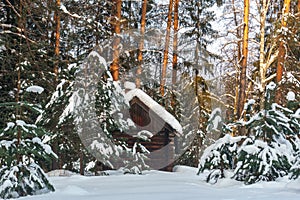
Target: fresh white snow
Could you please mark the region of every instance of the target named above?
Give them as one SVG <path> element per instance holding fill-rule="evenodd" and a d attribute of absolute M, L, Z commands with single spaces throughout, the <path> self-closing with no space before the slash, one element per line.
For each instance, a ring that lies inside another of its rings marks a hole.
<path fill-rule="evenodd" d="M 296 100 L 296 96 L 294 92 L 290 91 L 289 91 L 286 98 L 287 98 L 288 101 L 295 101 Z"/>
<path fill-rule="evenodd" d="M 15 123 L 13 122 L 9 122 L 8 121 L 7 126 L 4 130 L 5 131 L 9 130 L 9 129 L 14 127 L 15 125 Z"/>
<path fill-rule="evenodd" d="M 292 181 L 284 178 L 277 182 L 263 182 L 251 185 L 245 185 L 239 182 L 229 179 L 224 179 L 213 185 L 205 182 L 205 175 L 197 176 L 197 169 L 183 166 L 177 166 L 174 173 L 157 171 L 145 171 L 143 175 L 122 175 L 117 171 L 109 171 L 110 176 L 87 177 L 76 175 L 65 177 L 50 177 L 50 181 L 54 184 L 56 191 L 52 193 L 41 195 L 22 198 L 24 200 L 40 199 L 47 200 L 97 200 L 101 199 L 110 200 L 182 200 L 229 200 L 250 199 L 259 200 L 288 200 L 299 199 L 300 191 L 300 180 Z"/>
<path fill-rule="evenodd" d="M 127 81 L 125 82 L 124 83 L 124 88 L 130 90 L 136 89 L 136 84 L 132 82 Z"/>
<path fill-rule="evenodd" d="M 41 94 L 44 90 L 44 88 L 40 86 L 34 85 L 32 86 L 28 86 L 30 87 L 26 88 L 26 92 L 31 92 Z"/>

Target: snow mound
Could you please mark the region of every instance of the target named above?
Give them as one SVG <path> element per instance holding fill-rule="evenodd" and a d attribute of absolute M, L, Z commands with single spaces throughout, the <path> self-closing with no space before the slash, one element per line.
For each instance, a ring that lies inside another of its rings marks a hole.
<path fill-rule="evenodd" d="M 198 169 L 193 167 L 185 166 L 181 165 L 177 165 L 173 167 L 172 171 L 177 173 L 186 174 L 191 174 L 196 175 L 198 171 Z"/>
<path fill-rule="evenodd" d="M 287 189 L 290 189 L 298 191 L 299 194 L 300 192 L 300 180 L 298 177 L 298 179 L 287 182 L 285 186 Z"/>
<path fill-rule="evenodd" d="M 54 170 L 47 173 L 48 176 L 51 177 L 57 177 L 61 176 L 65 177 L 69 177 L 73 175 L 75 175 L 75 173 L 68 170 L 60 169 L 56 170 Z"/>
<path fill-rule="evenodd" d="M 89 192 L 80 187 L 72 185 L 69 185 L 61 191 L 63 195 L 64 194 L 75 195 L 75 196 L 78 195 L 89 195 Z"/>

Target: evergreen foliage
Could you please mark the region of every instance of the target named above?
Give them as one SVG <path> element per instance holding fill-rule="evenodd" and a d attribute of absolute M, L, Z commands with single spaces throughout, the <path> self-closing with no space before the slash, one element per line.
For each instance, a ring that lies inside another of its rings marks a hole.
<path fill-rule="evenodd" d="M 243 143 L 239 149 L 238 155 L 237 166 L 235 170 L 234 178 L 239 181 L 243 181 L 247 184 L 251 184 L 260 181 L 275 181 L 278 177 L 282 177 L 287 175 L 291 166 L 291 160 L 290 156 L 292 150 L 290 144 L 279 144 L 275 142 L 268 143 L 261 140 L 256 139 L 252 138 L 247 138 Z"/>
<path fill-rule="evenodd" d="M 33 195 L 46 193 L 50 191 L 54 191 L 54 187 L 48 182 L 47 175 L 43 171 L 37 164 L 31 163 L 30 165 L 26 165 L 21 163 L 17 164 L 18 165 L 7 167 L 2 167 L 0 170 L 0 197 L 5 199 L 12 198 L 16 198 L 29 195 Z"/>
<path fill-rule="evenodd" d="M 298 137 L 297 136 L 294 142 L 294 146 L 293 144 L 295 150 L 293 155 L 294 157 L 294 158 L 291 164 L 292 164 L 290 171 L 291 173 L 290 177 L 291 179 L 295 179 L 299 178 L 300 174 L 300 153 L 299 155 L 300 147 L 300 138 Z M 299 108 L 298 111 L 295 113 L 298 113 L 298 119 L 300 118 L 299 116 L 300 110 Z"/>
<path fill-rule="evenodd" d="M 297 144 L 300 127 L 299 120 L 299 116 L 291 110 L 275 103 L 273 103 L 276 84 L 272 82 L 266 88 L 265 103 L 264 110 L 258 111 L 254 110 L 255 103 L 252 99 L 246 104 L 245 109 L 248 121 L 245 122 L 241 121 L 235 124 L 229 126 L 244 126 L 247 131 L 247 135 L 234 137 L 226 135 L 218 140 L 212 145 L 206 149 L 200 161 L 200 166 L 199 173 L 205 170 L 219 169 L 222 172 L 220 178 L 224 178 L 224 174 L 223 169 L 234 170 L 234 174 L 232 178 L 250 184 L 260 181 L 273 181 L 280 177 L 285 176 L 292 172 L 292 178 L 298 177 L 299 169 L 297 166 L 299 159 L 297 152 Z M 209 182 L 211 178 L 215 178 L 209 176 L 207 181 Z M 213 170 L 210 174 L 214 173 Z"/>
<path fill-rule="evenodd" d="M 234 137 L 228 134 L 226 134 L 226 135 L 218 140 L 213 144 L 207 148 L 205 150 L 202 156 L 200 161 L 198 174 L 202 172 L 204 172 L 204 170 L 216 170 L 216 169 L 220 170 L 221 174 L 220 178 L 225 178 L 224 171 L 225 170 L 231 170 L 235 168 L 235 160 L 238 154 L 238 145 L 245 137 L 241 136 L 237 137 Z"/>
<path fill-rule="evenodd" d="M 45 131 L 42 127 L 23 121 L 22 118 L 25 119 L 33 112 L 40 111 L 40 107 L 22 100 L 21 102 L 1 103 L 0 107 L 13 107 L 17 112 L 24 110 L 19 115 L 15 114 L 18 118 L 13 121 L 7 122 L 7 126 L 0 130 L 0 160 L 1 166 L 0 175 L 0 181 L 1 189 L 0 194 L 2 198 L 16 198 L 16 197 L 29 195 L 54 191 L 53 187 L 48 180 L 42 169 L 39 165 L 43 166 L 44 161 L 48 160 L 52 157 L 56 157 L 50 146 L 46 143 L 49 137 L 49 133 Z"/>

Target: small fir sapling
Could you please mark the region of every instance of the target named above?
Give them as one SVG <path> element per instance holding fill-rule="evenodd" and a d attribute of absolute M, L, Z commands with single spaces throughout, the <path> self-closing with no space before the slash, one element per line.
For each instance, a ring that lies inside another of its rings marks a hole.
<path fill-rule="evenodd" d="M 40 105 L 31 103 L 24 101 L 19 102 L 1 103 L 0 107 L 5 106 L 10 106 L 20 111 L 21 108 L 27 111 L 18 115 L 18 119 L 8 122 L 6 127 L 0 130 L 0 161 L 1 165 L 0 174 L 0 198 L 15 198 L 23 196 L 38 194 L 54 191 L 53 187 L 48 180 L 46 175 L 43 170 L 39 165 L 42 161 L 46 161 L 52 157 L 56 157 L 50 146 L 46 142 L 46 138 L 49 137 L 49 133 L 42 127 L 35 124 L 27 123 L 24 120 L 28 121 L 28 115 L 37 112 L 42 112 Z M 39 93 L 43 92 L 43 88 L 38 86 L 31 86 L 24 91 L 28 92 L 41 94 Z"/>

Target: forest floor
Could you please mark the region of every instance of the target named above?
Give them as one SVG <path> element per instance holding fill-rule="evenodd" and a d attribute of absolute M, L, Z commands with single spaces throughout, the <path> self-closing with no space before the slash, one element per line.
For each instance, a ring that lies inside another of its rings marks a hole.
<path fill-rule="evenodd" d="M 43 200 L 97 200 L 101 199 L 106 200 L 183 200 L 236 200 L 240 199 L 271 200 L 282 200 L 299 199 L 300 193 L 300 180 L 293 181 L 283 178 L 276 182 L 262 182 L 251 185 L 244 185 L 243 183 L 235 181 L 231 179 L 225 179 L 219 180 L 217 184 L 212 185 L 203 181 L 204 177 L 196 176 L 197 169 L 182 166 L 177 168 L 176 172 L 147 171 L 142 175 L 122 175 L 117 171 L 111 171 L 109 176 L 86 176 L 74 175 L 67 177 L 49 177 L 57 191 L 50 193 L 22 198 L 22 200 L 42 199 Z"/>

